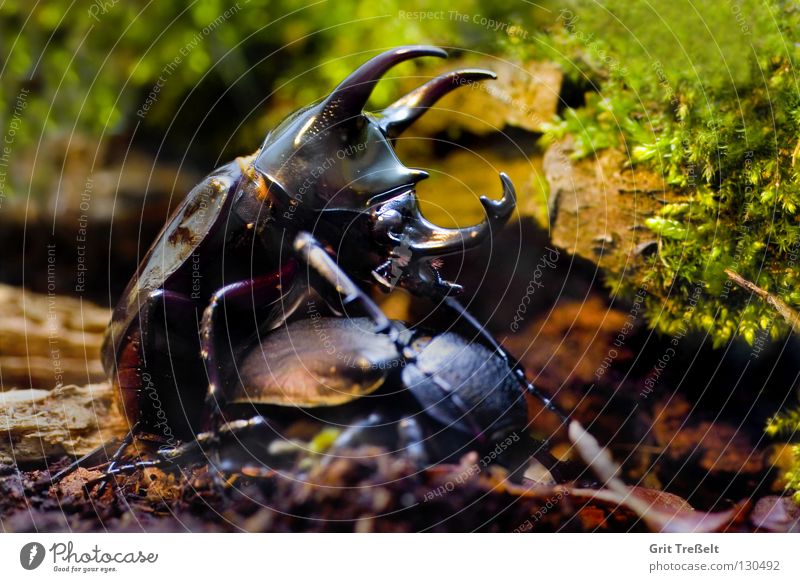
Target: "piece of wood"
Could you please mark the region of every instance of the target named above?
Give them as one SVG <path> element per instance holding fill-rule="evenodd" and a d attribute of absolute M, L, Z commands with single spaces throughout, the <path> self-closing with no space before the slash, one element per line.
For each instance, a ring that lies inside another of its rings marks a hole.
<path fill-rule="evenodd" d="M 110 317 L 110 311 L 80 299 L 53 294 L 39 294 L 0 284 L 0 432 L 0 463 L 31 463 L 49 461 L 65 454 L 81 455 L 126 432 L 127 425 L 118 407 L 115 391 L 106 378 L 100 362 L 100 349 L 104 332 Z"/>
<path fill-rule="evenodd" d="M 51 390 L 29 389 L 0 392 L 0 463 L 27 463 L 51 460 L 62 455 L 82 455 L 111 440 L 124 434 L 127 429 L 127 425 L 118 407 L 114 389 L 108 382 L 83 386 L 70 385 Z"/>
<path fill-rule="evenodd" d="M 481 136 L 501 131 L 507 126 L 520 128 L 535 133 L 541 133 L 546 125 L 554 121 L 558 107 L 563 77 L 561 69 L 553 63 L 531 61 L 524 63 L 491 59 L 471 59 L 456 61 L 449 61 L 438 68 L 433 74 L 441 74 L 460 68 L 486 68 L 496 73 L 497 79 L 467 84 L 453 91 L 436 104 L 435 108 L 415 122 L 408 135 L 435 135 L 445 131 L 462 130 Z M 411 77 L 404 90 L 411 91 L 421 83 L 419 77 Z"/>
<path fill-rule="evenodd" d="M 100 361 L 100 351 L 104 332 L 111 315 L 111 311 L 84 300 L 65 296 L 35 293 L 7 285 L 0 286 L 0 391 L 15 388 L 31 388 L 52 389 L 60 385 L 96 383 L 106 379 Z"/>

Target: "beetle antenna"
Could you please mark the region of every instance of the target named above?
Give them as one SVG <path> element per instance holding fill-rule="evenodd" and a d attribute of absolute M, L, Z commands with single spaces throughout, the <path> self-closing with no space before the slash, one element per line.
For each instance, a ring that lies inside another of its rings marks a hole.
<path fill-rule="evenodd" d="M 107 450 L 108 447 L 113 445 L 117 439 L 104 443 L 88 453 L 77 459 L 64 468 L 59 471 L 54 475 L 40 479 L 31 486 L 32 491 L 37 492 L 45 490 L 61 481 L 66 477 L 81 467 L 90 466 L 96 466 L 96 465 L 88 463 Z M 109 463 L 114 461 L 108 460 Z M 107 463 L 99 463 L 102 465 Z"/>

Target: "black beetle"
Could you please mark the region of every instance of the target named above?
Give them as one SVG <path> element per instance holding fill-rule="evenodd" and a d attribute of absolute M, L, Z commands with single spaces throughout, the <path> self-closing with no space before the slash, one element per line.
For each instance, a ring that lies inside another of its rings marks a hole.
<path fill-rule="evenodd" d="M 408 249 L 412 256 L 396 283 L 418 294 L 441 296 L 452 290 L 431 265 L 430 258 L 453 253 L 478 244 L 509 218 L 515 207 L 510 181 L 504 178 L 504 198 L 497 203 L 482 197 L 489 218 L 483 224 L 463 229 L 443 229 L 430 224 L 419 212 L 413 185 L 427 174 L 406 167 L 397 159 L 390 141 L 442 96 L 466 82 L 494 77 L 488 70 L 460 70 L 434 79 L 404 97 L 377 116 L 361 112 L 374 86 L 388 69 L 399 62 L 422 56 L 447 56 L 441 49 L 430 47 L 404 47 L 385 52 L 362 65 L 320 103 L 293 114 L 268 135 L 261 149 L 249 158 L 239 159 L 218 169 L 192 190 L 157 238 L 115 309 L 102 351 L 104 367 L 119 387 L 127 418 L 141 429 L 169 438 L 187 438 L 201 426 L 206 408 L 205 387 L 210 385 L 211 400 L 223 398 L 232 360 L 230 346 L 252 333 L 225 324 L 235 311 L 254 312 L 261 332 L 278 327 L 301 304 L 309 288 L 298 269 L 291 244 L 297 231 L 310 230 L 335 250 L 343 269 L 356 279 L 387 284 L 398 247 Z"/>
<path fill-rule="evenodd" d="M 419 295 L 440 300 L 475 328 L 485 346 L 474 352 L 518 384 L 534 391 L 521 369 L 451 295 L 459 286 L 441 279 L 433 259 L 474 247 L 506 222 L 517 204 L 512 183 L 502 173 L 503 198 L 497 202 L 481 196 L 487 220 L 469 228 L 447 229 L 433 225 L 420 214 L 414 185 L 428 174 L 405 167 L 395 154 L 391 141 L 446 93 L 465 84 L 496 77 L 489 70 L 463 69 L 434 78 L 376 115 L 362 111 L 375 85 L 393 65 L 422 56 L 447 57 L 444 51 L 436 47 L 414 46 L 393 49 L 376 56 L 356 70 L 319 103 L 296 112 L 269 133 L 260 149 L 250 157 L 240 158 L 216 170 L 191 191 L 172 216 L 142 262 L 113 313 L 102 351 L 104 368 L 118 387 L 131 431 L 155 435 L 169 442 L 194 439 L 201 429 L 216 430 L 222 408 L 256 377 L 240 377 L 245 354 L 288 320 L 314 288 L 335 309 L 338 296 L 330 293 L 330 282 L 351 281 L 350 301 L 357 297 L 362 308 L 388 332 L 404 360 L 417 358 L 398 338 L 395 327 L 351 280 L 390 289 L 395 284 Z M 435 371 L 426 371 L 420 382 L 433 391 L 443 389 Z M 253 403 L 269 403 L 262 385 L 249 397 Z M 516 424 L 522 409 L 513 404 L 511 412 Z M 458 423 L 474 422 L 464 409 Z M 458 341 L 434 336 L 432 344 Z M 460 406 L 457 395 L 448 400 L 450 408 Z M 427 400 L 422 391 L 413 393 L 421 403 Z M 309 270 L 299 266 L 313 256 Z M 317 240 L 302 231 L 313 231 Z M 318 249 L 309 255 L 302 249 Z"/>
<path fill-rule="evenodd" d="M 225 394 L 227 404 L 234 409 L 259 408 L 253 417 L 225 422 L 182 445 L 161 447 L 155 459 L 110 467 L 103 478 L 133 469 L 173 462 L 192 456 L 205 457 L 204 447 L 220 446 L 221 440 L 232 435 L 242 459 L 266 461 L 268 474 L 273 461 L 266 445 L 279 432 L 270 419 L 286 417 L 289 407 L 300 411 L 299 418 L 309 413 L 318 419 L 343 418 L 348 427 L 334 442 L 334 452 L 361 442 L 400 448 L 422 466 L 451 459 L 465 452 L 495 447 L 510 435 L 528 445 L 503 456 L 522 454 L 525 461 L 533 452 L 531 440 L 525 436 L 528 420 L 525 392 L 541 396 L 505 354 L 480 342 L 472 342 L 451 331 L 440 333 L 408 328 L 387 318 L 383 312 L 339 266 L 324 247 L 310 233 L 300 232 L 293 243 L 297 256 L 341 294 L 344 305 L 356 305 L 368 316 L 355 318 L 321 316 L 312 306 L 310 317 L 289 322 L 238 352 L 235 365 L 239 383 Z M 231 451 L 216 462 L 216 469 L 231 470 L 241 466 Z M 265 429 L 267 438 L 242 440 L 242 432 Z M 354 402 L 367 412 L 361 419 L 351 405 L 343 416 L 335 414 Z M 274 416 L 265 411 L 272 406 L 282 407 Z M 319 409 L 339 409 L 328 415 Z M 556 411 L 553 405 L 545 398 L 546 407 Z M 541 449 L 534 452 L 543 459 Z"/>

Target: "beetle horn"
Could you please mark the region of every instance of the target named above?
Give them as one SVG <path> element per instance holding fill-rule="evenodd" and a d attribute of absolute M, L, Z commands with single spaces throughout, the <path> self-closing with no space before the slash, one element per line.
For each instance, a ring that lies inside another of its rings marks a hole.
<path fill-rule="evenodd" d="M 371 59 L 360 67 L 339 84 L 325 100 L 323 109 L 328 110 L 344 111 L 353 115 L 360 113 L 365 106 L 376 84 L 389 69 L 404 61 L 424 56 L 447 57 L 447 53 L 440 48 L 429 46 L 407 46 L 393 49 L 385 52 Z"/>
<path fill-rule="evenodd" d="M 439 227 L 430 222 L 418 212 L 415 221 L 407 226 L 406 234 L 409 248 L 412 252 L 422 255 L 443 255 L 461 251 L 478 245 L 495 229 L 502 227 L 511 215 L 516 207 L 516 193 L 513 184 L 508 176 L 501 172 L 500 177 L 503 187 L 503 197 L 499 200 L 492 200 L 483 195 L 480 199 L 486 213 L 486 219 L 479 224 L 469 227 L 457 229 L 451 229 Z"/>
<path fill-rule="evenodd" d="M 495 73 L 482 69 L 465 69 L 450 72 L 435 78 L 407 94 L 385 109 L 379 123 L 389 138 L 397 137 L 427 111 L 427 109 L 448 93 L 459 87 L 476 82 L 489 79 L 496 79 Z"/>

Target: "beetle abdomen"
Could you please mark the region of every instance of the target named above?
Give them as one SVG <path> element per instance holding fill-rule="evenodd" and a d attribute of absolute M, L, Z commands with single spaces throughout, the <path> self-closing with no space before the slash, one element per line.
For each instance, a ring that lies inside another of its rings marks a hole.
<path fill-rule="evenodd" d="M 459 335 L 449 332 L 431 338 L 425 337 L 415 340 L 414 348 L 417 353 L 416 365 L 404 367 L 402 374 L 404 383 L 429 414 L 445 425 L 454 427 L 477 436 L 482 433 L 487 436 L 502 435 L 521 429 L 527 424 L 527 408 L 524 395 L 510 368 L 504 360 L 481 344 L 469 342 Z"/>
<path fill-rule="evenodd" d="M 382 385 L 389 374 L 401 366 L 402 361 L 394 345 L 387 335 L 373 333 L 374 324 L 366 318 L 332 318 L 319 317 L 306 320 L 299 320 L 270 333 L 258 344 L 241 358 L 238 366 L 241 382 L 228 398 L 231 403 L 271 404 L 287 406 L 312 407 L 339 405 L 372 393 Z"/>

